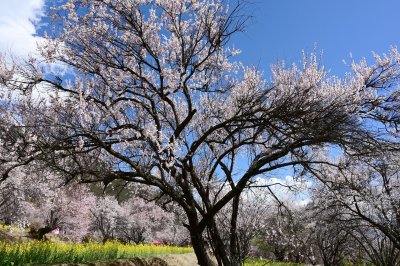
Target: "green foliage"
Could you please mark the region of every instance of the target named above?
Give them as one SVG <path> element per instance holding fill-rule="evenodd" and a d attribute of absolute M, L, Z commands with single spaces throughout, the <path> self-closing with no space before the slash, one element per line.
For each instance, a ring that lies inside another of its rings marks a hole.
<path fill-rule="evenodd" d="M 187 247 L 161 246 L 151 245 L 128 245 L 116 242 L 108 242 L 104 244 L 92 243 L 85 244 L 81 243 L 76 244 L 59 242 L 57 243 L 49 242 L 35 241 L 33 242 L 24 242 L 8 244 L 6 243 L 0 244 L 0 265 L 6 266 L 9 265 L 36 264 L 78 263 L 82 263 L 99 260 L 120 259 L 153 256 L 165 254 L 176 254 L 189 253 L 193 252 L 193 248 Z"/>

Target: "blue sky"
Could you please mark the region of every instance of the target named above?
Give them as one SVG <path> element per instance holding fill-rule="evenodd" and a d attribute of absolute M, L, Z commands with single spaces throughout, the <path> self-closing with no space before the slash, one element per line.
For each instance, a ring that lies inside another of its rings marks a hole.
<path fill-rule="evenodd" d="M 343 59 L 349 59 L 350 51 L 356 60 L 364 57 L 371 58 L 371 50 L 380 53 L 387 51 L 391 45 L 400 46 L 400 0 L 335 0 L 331 1 L 325 0 L 254 0 L 248 9 L 255 19 L 247 26 L 247 32 L 240 34 L 233 39 L 233 43 L 243 52 L 240 59 L 246 63 L 256 65 L 264 70 L 279 59 L 298 62 L 301 57 L 301 50 L 312 52 L 316 43 L 318 52 L 323 50 L 322 63 L 336 75 L 341 75 L 349 69 L 343 65 Z"/>
<path fill-rule="evenodd" d="M 254 18 L 249 24 L 245 33 L 241 33 L 232 38 L 232 44 L 244 51 L 238 58 L 248 65 L 255 65 L 268 74 L 269 65 L 281 59 L 291 62 L 300 60 L 302 48 L 310 53 L 317 44 L 317 51 L 323 50 L 322 63 L 336 75 L 341 75 L 348 70 L 341 61 L 349 58 L 349 52 L 353 54 L 356 59 L 363 57 L 371 58 L 371 50 L 380 53 L 387 51 L 390 45 L 400 45 L 400 0 L 336 0 L 332 1 L 324 0 L 247 0 L 253 3 L 246 9 Z M 35 29 L 32 21 L 38 21 L 47 9 L 46 4 L 56 3 L 56 0 L 0 0 L 0 52 L 12 51 L 21 56 L 34 52 L 35 43 L 39 37 L 34 37 Z"/>

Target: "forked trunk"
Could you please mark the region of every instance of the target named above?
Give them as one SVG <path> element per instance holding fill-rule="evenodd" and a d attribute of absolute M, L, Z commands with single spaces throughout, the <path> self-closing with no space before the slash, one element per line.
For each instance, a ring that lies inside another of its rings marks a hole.
<path fill-rule="evenodd" d="M 195 232 L 194 233 L 192 229 L 190 233 L 192 245 L 198 261 L 198 264 L 202 266 L 215 266 L 215 265 L 212 261 L 208 252 L 207 251 L 207 247 L 204 239 L 201 232 Z"/>
<path fill-rule="evenodd" d="M 211 244 L 213 247 L 214 254 L 217 260 L 219 266 L 237 266 L 234 264 L 232 264 L 229 258 L 228 253 L 228 246 L 224 244 L 224 243 L 221 237 L 217 226 L 214 220 L 212 222 L 208 227 Z"/>
<path fill-rule="evenodd" d="M 232 238 L 232 233 L 235 242 L 233 250 L 230 250 L 230 245 L 225 243 L 222 238 L 218 227 L 214 219 L 210 219 L 209 223 L 208 223 L 206 228 L 208 233 L 208 239 L 212 248 L 212 250 L 219 266 L 241 266 L 242 262 L 240 254 L 240 248 L 237 242 L 237 238 L 236 225 L 230 232 Z M 187 213 L 188 217 L 189 225 L 188 230 L 189 228 L 193 248 L 198 260 L 198 264 L 202 266 L 216 266 L 215 262 L 211 258 L 210 251 L 206 241 L 203 235 L 204 229 L 199 227 L 197 214 L 194 212 L 190 213 Z M 237 211 L 234 215 L 234 217 L 237 217 Z M 239 201 L 235 201 L 236 206 Z M 236 224 L 236 219 L 233 223 Z"/>
<path fill-rule="evenodd" d="M 189 223 L 189 227 L 188 227 L 191 239 L 192 246 L 196 255 L 198 261 L 198 265 L 203 266 L 215 266 L 210 257 L 209 251 L 208 253 L 207 250 L 207 245 L 205 240 L 203 236 L 203 231 L 205 230 L 200 229 L 198 222 L 198 218 L 196 213 L 195 211 L 193 212 L 187 212 L 187 215 Z"/>

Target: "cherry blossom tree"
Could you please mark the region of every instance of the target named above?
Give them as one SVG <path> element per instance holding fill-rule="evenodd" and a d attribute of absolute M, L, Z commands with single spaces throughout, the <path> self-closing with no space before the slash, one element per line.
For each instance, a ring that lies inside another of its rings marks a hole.
<path fill-rule="evenodd" d="M 147 202 L 140 198 L 132 198 L 122 204 L 122 208 L 127 211 L 126 220 L 126 226 L 124 226 L 121 232 L 121 238 L 128 242 L 132 242 L 137 243 L 146 241 L 147 242 L 158 240 L 165 243 L 176 243 L 174 236 L 174 232 L 177 228 L 175 225 L 175 217 L 173 213 L 166 212 L 153 202 Z"/>
<path fill-rule="evenodd" d="M 375 265 L 394 265 L 392 266 L 400 265 L 400 250 L 396 247 L 392 241 L 381 232 L 375 228 L 370 226 L 364 226 L 358 228 L 354 230 L 355 239 L 358 241 L 359 245 L 363 247 L 367 255 L 365 260 L 370 262 Z"/>
<path fill-rule="evenodd" d="M 88 232 L 89 226 L 91 222 L 90 210 L 95 202 L 95 195 L 91 193 L 88 187 L 83 185 L 74 183 L 64 187 L 64 180 L 59 176 L 50 172 L 38 171 L 33 167 L 24 167 L 11 172 L 11 177 L 0 184 L 0 198 L 2 205 L 0 208 L 0 220 L 6 223 L 13 224 L 22 224 L 29 225 L 32 230 L 32 236 L 39 239 L 43 239 L 44 235 L 57 228 L 61 231 L 60 236 L 71 241 L 78 241 L 85 237 Z"/>
<path fill-rule="evenodd" d="M 260 72 L 233 60 L 239 50 L 228 47 L 230 36 L 243 29 L 247 17 L 242 15 L 243 1 L 201 0 L 175 0 L 85 1 L 69 0 L 53 12 L 53 31 L 40 45 L 41 58 L 32 58 L 23 63 L 16 62 L 10 63 L 2 56 L 0 66 L 1 95 L 0 132 L 0 144 L 2 151 L 1 178 L 6 180 L 12 170 L 33 161 L 39 161 L 49 168 L 81 182 L 102 182 L 108 185 L 112 180 L 119 179 L 156 187 L 160 193 L 174 201 L 184 210 L 192 244 L 200 265 L 211 265 L 204 242 L 205 231 L 210 232 L 215 255 L 219 265 L 240 265 L 236 228 L 241 193 L 255 178 L 281 168 L 293 166 L 299 168 L 326 162 L 320 155 L 334 148 L 353 156 L 385 149 L 394 149 L 399 145 L 395 139 L 398 122 L 398 90 L 393 87 L 398 83 L 400 57 L 395 47 L 384 57 L 375 56 L 375 63 L 368 65 L 365 60 L 351 63 L 351 72 L 343 78 L 330 77 L 314 55 L 306 56 L 300 66 L 281 63 L 272 67 L 272 78 L 267 82 Z M 229 251 L 225 245 L 216 222 L 216 214 L 228 204 L 232 204 L 230 239 Z M 66 74 L 53 71 L 48 64 L 56 64 L 65 68 Z M 244 170 L 240 158 L 247 158 Z"/>
<path fill-rule="evenodd" d="M 91 220 L 90 210 L 96 201 L 96 196 L 91 192 L 87 186 L 83 186 L 80 184 L 69 184 L 69 185 L 56 188 L 53 188 L 53 197 L 43 196 L 46 200 L 46 204 L 44 204 L 38 208 L 34 209 L 34 216 L 41 220 L 50 230 L 59 229 L 60 231 L 60 236 L 70 241 L 80 241 L 89 234 L 89 231 Z"/>
<path fill-rule="evenodd" d="M 310 223 L 306 218 L 304 207 L 293 210 L 286 209 L 277 210 L 269 214 L 261 235 L 275 257 L 276 260 L 281 261 L 290 261 L 298 263 L 315 263 L 315 255 L 312 246 L 312 232 L 313 228 Z"/>
<path fill-rule="evenodd" d="M 97 200 L 95 206 L 91 211 L 93 218 L 92 231 L 99 233 L 104 244 L 107 241 L 116 239 L 116 235 L 118 231 L 119 219 L 122 219 L 123 211 L 124 211 L 121 207 L 118 202 L 115 198 L 110 196 L 107 196 Z"/>
<path fill-rule="evenodd" d="M 303 228 L 307 225 L 305 221 L 300 224 L 300 218 L 294 216 L 293 212 L 297 214 L 304 211 L 304 207 L 297 197 L 299 194 L 307 192 L 307 182 L 302 182 L 305 180 L 296 180 L 292 177 L 287 176 L 285 180 L 274 178 L 266 179 L 260 178 L 251 183 L 240 195 L 240 203 L 237 207 L 238 214 L 235 226 L 235 228 L 231 228 L 231 222 L 230 218 L 234 210 L 232 205 L 226 205 L 216 216 L 217 225 L 221 233 L 225 245 L 230 248 L 232 234 L 230 233 L 232 229 L 237 230 L 237 234 L 235 235 L 237 244 L 235 252 L 230 252 L 237 254 L 239 260 L 244 263 L 245 259 L 249 256 L 252 248 L 252 242 L 257 240 L 264 245 L 278 245 L 278 241 L 283 246 L 295 246 L 294 241 L 298 240 L 303 248 L 307 242 L 309 234 L 303 234 L 302 229 L 295 232 L 285 232 L 292 237 L 292 241 L 287 237 L 279 237 L 273 244 L 269 236 L 278 230 L 285 230 L 284 226 L 289 226 L 283 222 L 285 219 L 276 224 L 276 219 L 280 214 L 285 213 L 291 217 L 291 223 L 296 218 L 297 226 Z M 302 258 L 309 255 L 298 247 L 297 251 Z M 287 253 L 293 249 L 287 247 L 282 253 Z M 211 249 L 214 249 L 211 240 Z"/>
<path fill-rule="evenodd" d="M 321 208 L 334 208 L 339 210 L 343 221 L 359 220 L 369 226 L 378 230 L 390 240 L 399 250 L 399 214 L 398 210 L 399 196 L 399 165 L 397 152 L 378 154 L 381 156 L 363 157 L 356 159 L 342 158 L 340 164 L 343 166 L 339 169 L 325 166 L 319 169 L 311 170 L 323 183 L 315 194 L 316 202 Z"/>
<path fill-rule="evenodd" d="M 222 240 L 225 246 L 229 247 L 229 249 L 236 248 L 237 250 L 230 252 L 237 255 L 237 260 L 244 262 L 248 255 L 251 245 L 251 241 L 257 235 L 264 224 L 265 217 L 268 215 L 271 203 L 270 195 L 264 191 L 260 190 L 255 191 L 249 190 L 245 190 L 240 198 L 240 204 L 238 204 L 236 210 L 238 213 L 235 226 L 233 229 L 231 226 L 231 220 L 232 214 L 235 210 L 232 205 L 227 205 L 216 214 L 216 221 L 218 229 L 220 232 Z M 209 229 L 207 234 L 211 249 L 215 252 L 215 248 L 212 242 L 212 233 Z M 237 244 L 231 247 L 230 245 L 232 236 L 237 238 L 236 241 Z M 238 232 L 234 235 L 231 235 L 231 230 L 235 230 Z"/>
<path fill-rule="evenodd" d="M 332 207 L 328 208 L 318 205 L 318 202 L 311 202 L 307 207 L 307 215 L 314 225 L 311 228 L 312 232 L 311 237 L 311 243 L 316 252 L 320 262 L 324 265 L 345 265 L 348 260 L 356 263 L 359 258 L 363 259 L 366 257 L 361 253 L 362 249 L 354 237 L 354 228 L 360 228 L 360 230 L 364 230 L 365 228 L 356 222 L 349 220 L 343 215 L 339 208 Z"/>
<path fill-rule="evenodd" d="M 134 243 L 136 244 L 145 242 L 150 243 L 155 240 L 157 240 L 163 243 L 179 244 L 179 238 L 175 236 L 179 226 L 175 224 L 174 214 L 163 210 L 153 202 L 147 202 L 141 198 L 133 197 L 123 203 L 119 203 L 115 197 L 111 196 L 104 196 L 99 199 L 91 210 L 93 218 L 92 227 L 92 231 L 98 234 L 103 242 L 111 240 L 119 240 L 126 243 Z M 180 232 L 183 236 L 187 234 Z"/>
<path fill-rule="evenodd" d="M 27 206 L 25 206 L 26 202 L 24 200 L 26 193 L 24 189 L 24 185 L 23 178 L 22 178 L 16 176 L 8 179 L 0 184 L 0 221 L 6 224 L 11 224 L 23 219 Z M 24 222 L 23 220 L 19 222 Z"/>

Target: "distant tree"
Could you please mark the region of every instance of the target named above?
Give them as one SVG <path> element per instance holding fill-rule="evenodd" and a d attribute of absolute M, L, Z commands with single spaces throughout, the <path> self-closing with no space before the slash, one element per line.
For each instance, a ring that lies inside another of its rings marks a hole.
<path fill-rule="evenodd" d="M 339 168 L 325 166 L 318 169 L 310 170 L 324 183 L 316 196 L 316 203 L 322 208 L 335 208 L 340 210 L 343 223 L 345 220 L 354 221 L 360 221 L 373 228 L 377 229 L 390 240 L 397 249 L 400 249 L 400 214 L 399 210 L 400 196 L 400 188 L 399 183 L 400 173 L 398 152 L 392 152 L 370 157 L 362 157 L 358 159 L 342 158 L 340 163 L 343 166 Z"/>
<path fill-rule="evenodd" d="M 150 242 L 151 240 L 172 241 L 174 240 L 170 238 L 171 233 L 168 231 L 174 230 L 174 214 L 166 212 L 153 202 L 147 202 L 140 198 L 131 198 L 127 201 L 122 203 L 122 207 L 126 212 L 124 224 L 121 229 L 119 234 L 122 241 L 137 243 L 144 242 Z"/>
<path fill-rule="evenodd" d="M 375 228 L 364 224 L 364 226 L 360 226 L 353 229 L 352 234 L 354 238 L 363 249 L 366 256 L 364 257 L 365 261 L 368 261 L 374 265 L 385 266 L 391 265 L 396 266 L 400 265 L 400 250 L 396 247 L 392 241 L 381 232 Z"/>
<path fill-rule="evenodd" d="M 346 265 L 346 260 L 351 260 L 356 259 L 360 252 L 358 243 L 354 240 L 352 232 L 354 228 L 359 225 L 350 220 L 346 220 L 345 218 L 338 209 L 333 207 L 329 208 L 325 208 L 325 206 L 320 206 L 311 202 L 307 207 L 307 215 L 312 223 L 313 223 L 311 237 L 311 244 L 323 264 L 327 266 L 342 265 Z"/>
<path fill-rule="evenodd" d="M 209 232 L 218 265 L 241 265 L 236 226 L 241 193 L 253 179 L 271 171 L 290 166 L 299 168 L 327 162 L 318 155 L 332 148 L 339 149 L 350 155 L 362 154 L 397 147 L 399 142 L 388 137 L 398 125 L 398 91 L 391 88 L 398 83 L 400 57 L 396 49 L 371 65 L 363 61 L 351 65 L 353 74 L 348 74 L 343 78 L 329 77 L 314 55 L 304 57 L 302 65 L 287 67 L 282 63 L 272 67 L 272 80 L 268 83 L 256 69 L 244 67 L 231 58 L 240 51 L 227 47 L 231 36 L 242 29 L 247 17 L 242 15 L 243 1 L 231 1 L 231 6 L 221 0 L 179 0 L 83 1 L 69 0 L 54 11 L 54 34 L 46 37 L 40 46 L 41 58 L 31 58 L 27 62 L 10 64 L 2 57 L 0 61 L 1 100 L 0 127 L 0 143 L 2 154 L 0 167 L 2 179 L 6 179 L 12 170 L 33 161 L 43 161 L 47 166 L 82 182 L 102 182 L 108 185 L 114 178 L 155 187 L 184 210 L 192 244 L 200 265 L 211 265 L 204 242 L 205 231 Z M 228 204 L 232 204 L 230 239 L 229 251 L 224 243 L 216 221 L 216 214 Z M 56 64 L 64 68 L 65 73 L 55 72 L 45 64 Z M 246 163 L 240 163 L 240 158 L 246 158 Z M 219 192 L 210 195 L 211 189 Z"/>
<path fill-rule="evenodd" d="M 113 197 L 109 196 L 105 196 L 97 200 L 95 206 L 91 211 L 93 218 L 92 230 L 100 235 L 101 239 L 104 243 L 111 240 L 115 240 L 117 237 L 116 235 L 118 231 L 120 222 L 119 220 L 123 219 L 123 213 L 124 211 L 119 204 L 117 200 Z"/>
<path fill-rule="evenodd" d="M 158 240 L 164 243 L 179 244 L 179 238 L 175 236 L 176 230 L 180 227 L 175 222 L 173 213 L 166 212 L 153 202 L 147 202 L 140 198 L 134 197 L 120 204 L 114 196 L 104 196 L 96 201 L 95 207 L 91 210 L 92 216 L 92 231 L 99 236 L 102 241 L 118 240 L 127 243 L 133 243 L 135 244 L 147 242 L 148 243 L 154 240 Z M 179 232 L 184 236 L 186 232 Z"/>
<path fill-rule="evenodd" d="M 295 202 L 293 196 L 300 191 L 304 193 L 306 188 L 301 186 L 301 184 L 287 184 L 279 182 L 275 182 L 275 179 L 268 180 L 266 179 L 259 179 L 255 181 L 241 194 L 237 210 L 238 214 L 235 227 L 231 226 L 231 221 L 228 217 L 232 217 L 233 205 L 226 205 L 216 216 L 217 225 L 221 233 L 224 244 L 228 247 L 232 241 L 230 238 L 233 235 L 229 232 L 233 229 L 237 231 L 237 252 L 244 264 L 245 259 L 249 256 L 254 240 L 258 239 L 264 244 L 268 245 L 265 236 L 279 227 L 276 224 L 271 222 L 279 215 L 279 206 L 283 212 L 290 212 L 293 220 L 294 218 L 292 212 L 297 212 L 302 208 L 298 206 L 298 202 Z M 281 201 L 280 194 L 285 194 L 285 202 Z M 305 234 L 299 235 L 298 238 L 304 238 Z M 282 243 L 286 241 L 284 238 L 280 238 Z M 305 221 L 302 226 L 307 226 Z M 302 251 L 302 256 L 307 256 Z M 306 239 L 301 240 L 306 242 Z M 212 250 L 214 248 L 211 244 Z"/>
<path fill-rule="evenodd" d="M 353 216 L 349 216 L 346 210 L 336 206 L 331 206 L 329 209 L 322 206 L 315 205 L 312 211 L 308 214 L 312 216 L 315 223 L 313 230 L 313 245 L 317 250 L 324 265 L 346 265 L 349 263 L 370 263 L 383 266 L 390 265 L 399 265 L 400 250 L 395 246 L 393 242 L 378 229 L 362 219 L 358 219 Z"/>
<path fill-rule="evenodd" d="M 226 205 L 221 211 L 217 213 L 216 218 L 217 227 L 221 234 L 222 240 L 227 247 L 237 249 L 235 252 L 238 256 L 240 260 L 244 262 L 248 255 L 251 246 L 251 242 L 253 239 L 259 232 L 264 225 L 265 216 L 269 213 L 270 209 L 271 199 L 266 191 L 260 190 L 255 191 L 249 190 L 245 190 L 240 198 L 240 204 L 237 205 L 237 209 L 233 209 L 234 205 Z M 234 228 L 232 228 L 231 220 L 232 214 L 236 210 L 238 213 L 236 223 Z M 236 237 L 237 246 L 230 247 L 230 243 L 234 240 L 231 239 L 232 236 Z M 234 235 L 231 235 L 231 230 L 235 230 L 238 232 Z M 215 248 L 211 240 L 209 240 L 213 251 Z M 211 238 L 212 232 L 208 231 L 208 238 Z"/>
<path fill-rule="evenodd" d="M 268 248 L 274 256 L 276 261 L 290 261 L 298 263 L 308 263 L 313 262 L 313 253 L 311 244 L 311 233 L 312 228 L 309 228 L 307 220 L 302 216 L 300 212 L 302 208 L 294 211 L 287 209 L 277 210 L 269 214 L 262 233 L 263 238 Z"/>
<path fill-rule="evenodd" d="M 84 186 L 80 184 L 70 184 L 66 186 L 58 184 L 58 187 L 52 188 L 54 192 L 53 196 L 47 195 L 41 196 L 46 199 L 46 202 L 34 209 L 31 215 L 42 221 L 42 223 L 52 231 L 59 228 L 61 238 L 76 242 L 80 241 L 89 234 L 91 219 L 90 210 L 95 203 L 96 197 L 87 186 Z"/>
<path fill-rule="evenodd" d="M 64 181 L 62 177 L 50 172 L 38 171 L 33 167 L 24 167 L 12 172 L 12 176 L 0 184 L 0 200 L 3 204 L 0 207 L 0 221 L 10 224 L 18 225 L 22 224 L 26 226 L 32 225 L 32 236 L 39 239 L 43 239 L 44 235 L 57 228 L 60 229 L 62 237 L 73 241 L 78 241 L 85 237 L 88 232 L 89 226 L 91 222 L 90 209 L 93 205 L 95 201 L 95 197 L 90 191 L 88 187 L 83 185 L 74 183 L 64 187 Z"/>
<path fill-rule="evenodd" d="M 0 184 L 0 219 L 3 223 L 8 224 L 14 223 L 21 220 L 25 213 L 24 212 L 26 208 L 23 204 L 27 202 L 22 201 L 25 193 L 24 188 L 25 183 L 22 178 L 16 176 L 8 179 Z M 20 222 L 24 223 L 23 221 Z"/>

